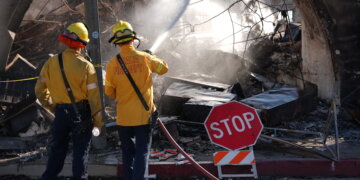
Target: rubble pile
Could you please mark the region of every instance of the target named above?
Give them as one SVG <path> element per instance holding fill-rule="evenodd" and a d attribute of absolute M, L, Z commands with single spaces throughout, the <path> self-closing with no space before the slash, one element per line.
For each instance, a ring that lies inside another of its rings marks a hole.
<path fill-rule="evenodd" d="M 315 134 L 333 126 L 328 119 L 330 105 L 317 99 L 317 87 L 305 81 L 301 90 L 288 84 L 289 80 L 294 81 L 301 80 L 301 58 L 299 58 L 301 43 L 298 38 L 277 40 L 271 40 L 264 38 L 251 44 L 248 50 L 251 63 L 237 55 L 216 50 L 203 50 L 195 49 L 189 53 L 182 54 L 181 50 L 170 52 L 159 52 L 159 56 L 169 61 L 169 66 L 173 68 L 166 77 L 154 77 L 155 102 L 161 115 L 161 119 L 180 146 L 196 160 L 208 160 L 212 153 L 223 148 L 211 144 L 203 124 L 212 107 L 232 101 L 238 101 L 256 108 L 266 128 L 263 134 L 289 140 L 298 141 L 312 139 L 322 140 Z M 21 82 L 0 84 L 0 104 L 0 163 L 15 161 L 28 161 L 42 156 L 49 141 L 49 132 L 53 115 L 39 105 L 35 100 L 33 89 L 35 80 Z M 82 1 L 72 1 L 66 6 L 62 6 L 47 13 L 40 15 L 38 19 L 25 23 L 17 33 L 10 56 L 14 61 L 8 68 L 7 74 L 1 74 L 1 80 L 23 78 L 36 76 L 42 64 L 53 54 L 57 53 L 64 49 L 58 41 L 58 35 L 65 25 L 71 22 L 84 20 Z M 341 137 L 348 141 L 360 143 L 359 121 L 351 121 L 352 117 L 358 117 L 358 99 L 355 93 L 344 100 L 345 107 L 344 112 L 345 116 L 340 119 L 339 128 Z M 101 157 L 120 152 L 120 145 L 115 124 L 114 102 L 107 99 L 106 112 L 108 116 L 106 127 L 107 148 L 103 150 L 92 149 L 91 153 Z M 175 160 L 180 164 L 187 163 L 174 149 L 157 126 L 153 133 L 152 159 L 160 161 Z M 112 8 L 121 9 L 120 5 L 114 1 L 100 1 L 101 26 L 104 34 L 109 32 L 110 24 L 118 20 Z M 289 134 L 289 129 L 315 133 Z M 109 43 L 104 43 L 103 51 L 109 47 Z M 325 133 L 334 134 L 333 127 Z M 259 144 L 269 141 L 260 138 Z M 349 121 L 340 121 L 344 119 Z"/>
<path fill-rule="evenodd" d="M 294 45 L 292 42 L 277 42 L 271 41 L 267 39 L 261 39 L 251 44 L 249 48 L 249 55 L 253 62 L 254 62 L 250 68 L 252 72 L 260 74 L 265 76 L 270 79 L 274 81 L 278 81 L 280 79 L 279 76 L 283 76 L 287 75 L 295 77 L 298 75 L 294 72 L 299 72 L 301 69 L 301 60 L 300 56 L 301 42 L 297 41 Z"/>

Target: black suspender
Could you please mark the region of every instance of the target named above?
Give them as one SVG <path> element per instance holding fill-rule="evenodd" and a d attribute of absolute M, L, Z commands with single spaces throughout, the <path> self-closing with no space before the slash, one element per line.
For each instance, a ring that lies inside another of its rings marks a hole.
<path fill-rule="evenodd" d="M 119 53 L 117 56 L 117 58 L 122 68 L 130 82 L 137 95 L 141 102 L 143 106 L 146 111 L 149 111 L 149 107 L 146 102 L 144 98 L 141 93 L 132 77 L 127 68 L 120 55 Z"/>
<path fill-rule="evenodd" d="M 68 81 L 66 77 L 66 75 L 64 71 L 63 61 L 62 57 L 62 53 L 61 52 L 58 56 L 60 68 L 64 83 L 70 99 L 75 112 L 76 113 L 77 121 L 73 121 L 76 123 L 82 122 L 81 121 L 81 116 L 76 105 L 75 104 L 75 99 L 73 93 L 71 89 Z"/>

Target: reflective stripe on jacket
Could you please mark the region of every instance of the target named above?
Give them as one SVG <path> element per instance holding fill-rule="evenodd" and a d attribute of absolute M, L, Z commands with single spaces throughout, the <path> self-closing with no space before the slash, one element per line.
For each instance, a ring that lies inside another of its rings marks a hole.
<path fill-rule="evenodd" d="M 137 51 L 132 45 L 122 45 L 120 48 L 120 54 L 126 66 L 130 73 L 143 96 L 150 109 L 149 111 L 146 111 L 143 106 L 127 77 L 124 73 L 121 66 L 117 60 L 116 56 L 111 59 L 107 65 L 106 69 L 105 92 L 106 95 L 117 100 L 117 124 L 124 126 L 136 126 L 148 124 L 151 113 L 155 108 L 153 101 L 153 95 L 152 78 L 151 73 L 155 73 L 162 75 L 168 71 L 168 67 L 166 63 L 157 57 L 141 51 Z"/>
<path fill-rule="evenodd" d="M 74 49 L 68 48 L 62 54 L 65 74 L 73 93 L 76 102 L 84 100 L 88 100 L 94 120 L 94 126 L 102 126 L 103 124 L 101 117 L 101 106 L 100 97 L 96 72 L 94 66 L 88 61 L 78 52 Z M 56 104 L 70 104 L 71 102 L 62 77 L 59 65 L 58 56 L 53 56 L 46 61 L 40 73 L 40 77 L 35 86 L 35 94 L 44 107 L 53 110 Z"/>

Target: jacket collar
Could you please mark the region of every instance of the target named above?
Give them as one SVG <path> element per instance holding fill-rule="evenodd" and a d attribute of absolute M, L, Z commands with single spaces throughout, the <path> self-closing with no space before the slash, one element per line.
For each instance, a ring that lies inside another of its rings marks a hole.
<path fill-rule="evenodd" d="M 67 48 L 64 52 L 66 53 L 67 52 L 75 54 L 82 54 L 79 52 L 81 51 L 73 48 Z"/>
<path fill-rule="evenodd" d="M 125 51 L 131 51 L 135 50 L 135 47 L 134 46 L 130 44 L 125 44 L 127 45 L 121 45 L 120 47 L 120 51 L 124 52 Z"/>

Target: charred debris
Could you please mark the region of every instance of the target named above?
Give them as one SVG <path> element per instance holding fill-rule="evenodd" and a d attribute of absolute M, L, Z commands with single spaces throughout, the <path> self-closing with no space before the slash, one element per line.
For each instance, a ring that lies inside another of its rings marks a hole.
<path fill-rule="evenodd" d="M 177 142 L 196 159 L 207 159 L 218 147 L 211 144 L 203 124 L 212 107 L 231 101 L 238 101 L 256 108 L 265 127 L 261 137 L 254 149 L 259 149 L 281 145 L 289 153 L 293 148 L 305 151 L 311 147 L 311 153 L 336 160 L 336 152 L 332 152 L 332 156 L 322 154 L 323 149 L 319 148 L 319 144 L 326 148 L 327 137 L 335 138 L 334 110 L 340 110 L 339 130 L 351 127 L 355 129 L 359 127 L 359 102 L 354 100 L 359 93 L 349 94 L 344 100 L 344 107 L 334 107 L 331 103 L 323 101 L 317 98 L 317 87 L 309 82 L 304 81 L 301 74 L 301 25 L 281 22 L 274 29 L 274 33 L 267 36 L 258 37 L 248 42 L 247 57 L 215 50 L 204 50 L 193 56 L 183 55 L 179 52 L 159 52 L 159 56 L 170 58 L 169 67 L 177 67 L 180 61 L 203 58 L 197 61 L 207 71 L 193 70 L 189 64 L 189 72 L 175 71 L 165 77 L 154 77 L 155 99 L 161 118 Z M 25 162 L 40 157 L 46 153 L 46 147 L 50 139 L 51 122 L 54 118 L 53 114 L 42 108 L 36 100 L 34 93 L 35 78 L 24 81 L 8 81 L 36 77 L 43 62 L 50 56 L 58 52 L 63 48 L 57 42 L 57 37 L 62 27 L 76 19 L 84 19 L 83 13 L 79 10 L 82 6 L 81 1 L 69 1 L 69 3 L 40 16 L 36 20 L 27 22 L 20 26 L 13 42 L 5 72 L 1 73 L 0 94 L 0 164 L 15 161 Z M 107 125 L 107 148 L 102 150 L 93 149 L 93 153 L 99 156 L 105 156 L 118 151 L 119 146 L 114 124 L 115 117 L 114 102 L 108 99 L 106 103 Z M 153 138 L 153 144 L 152 148 L 154 152 L 161 152 L 167 149 L 174 149 L 156 126 Z M 113 4 L 100 1 L 100 16 L 115 19 L 114 13 L 108 13 Z M 360 142 L 360 132 L 355 130 L 340 134 L 344 139 L 355 142 Z M 101 21 L 104 29 L 108 28 L 106 21 Z M 222 66 L 210 63 L 221 61 Z M 159 157 L 153 156 L 154 159 L 165 160 Z M 300 83 L 302 88 L 296 88 Z"/>

